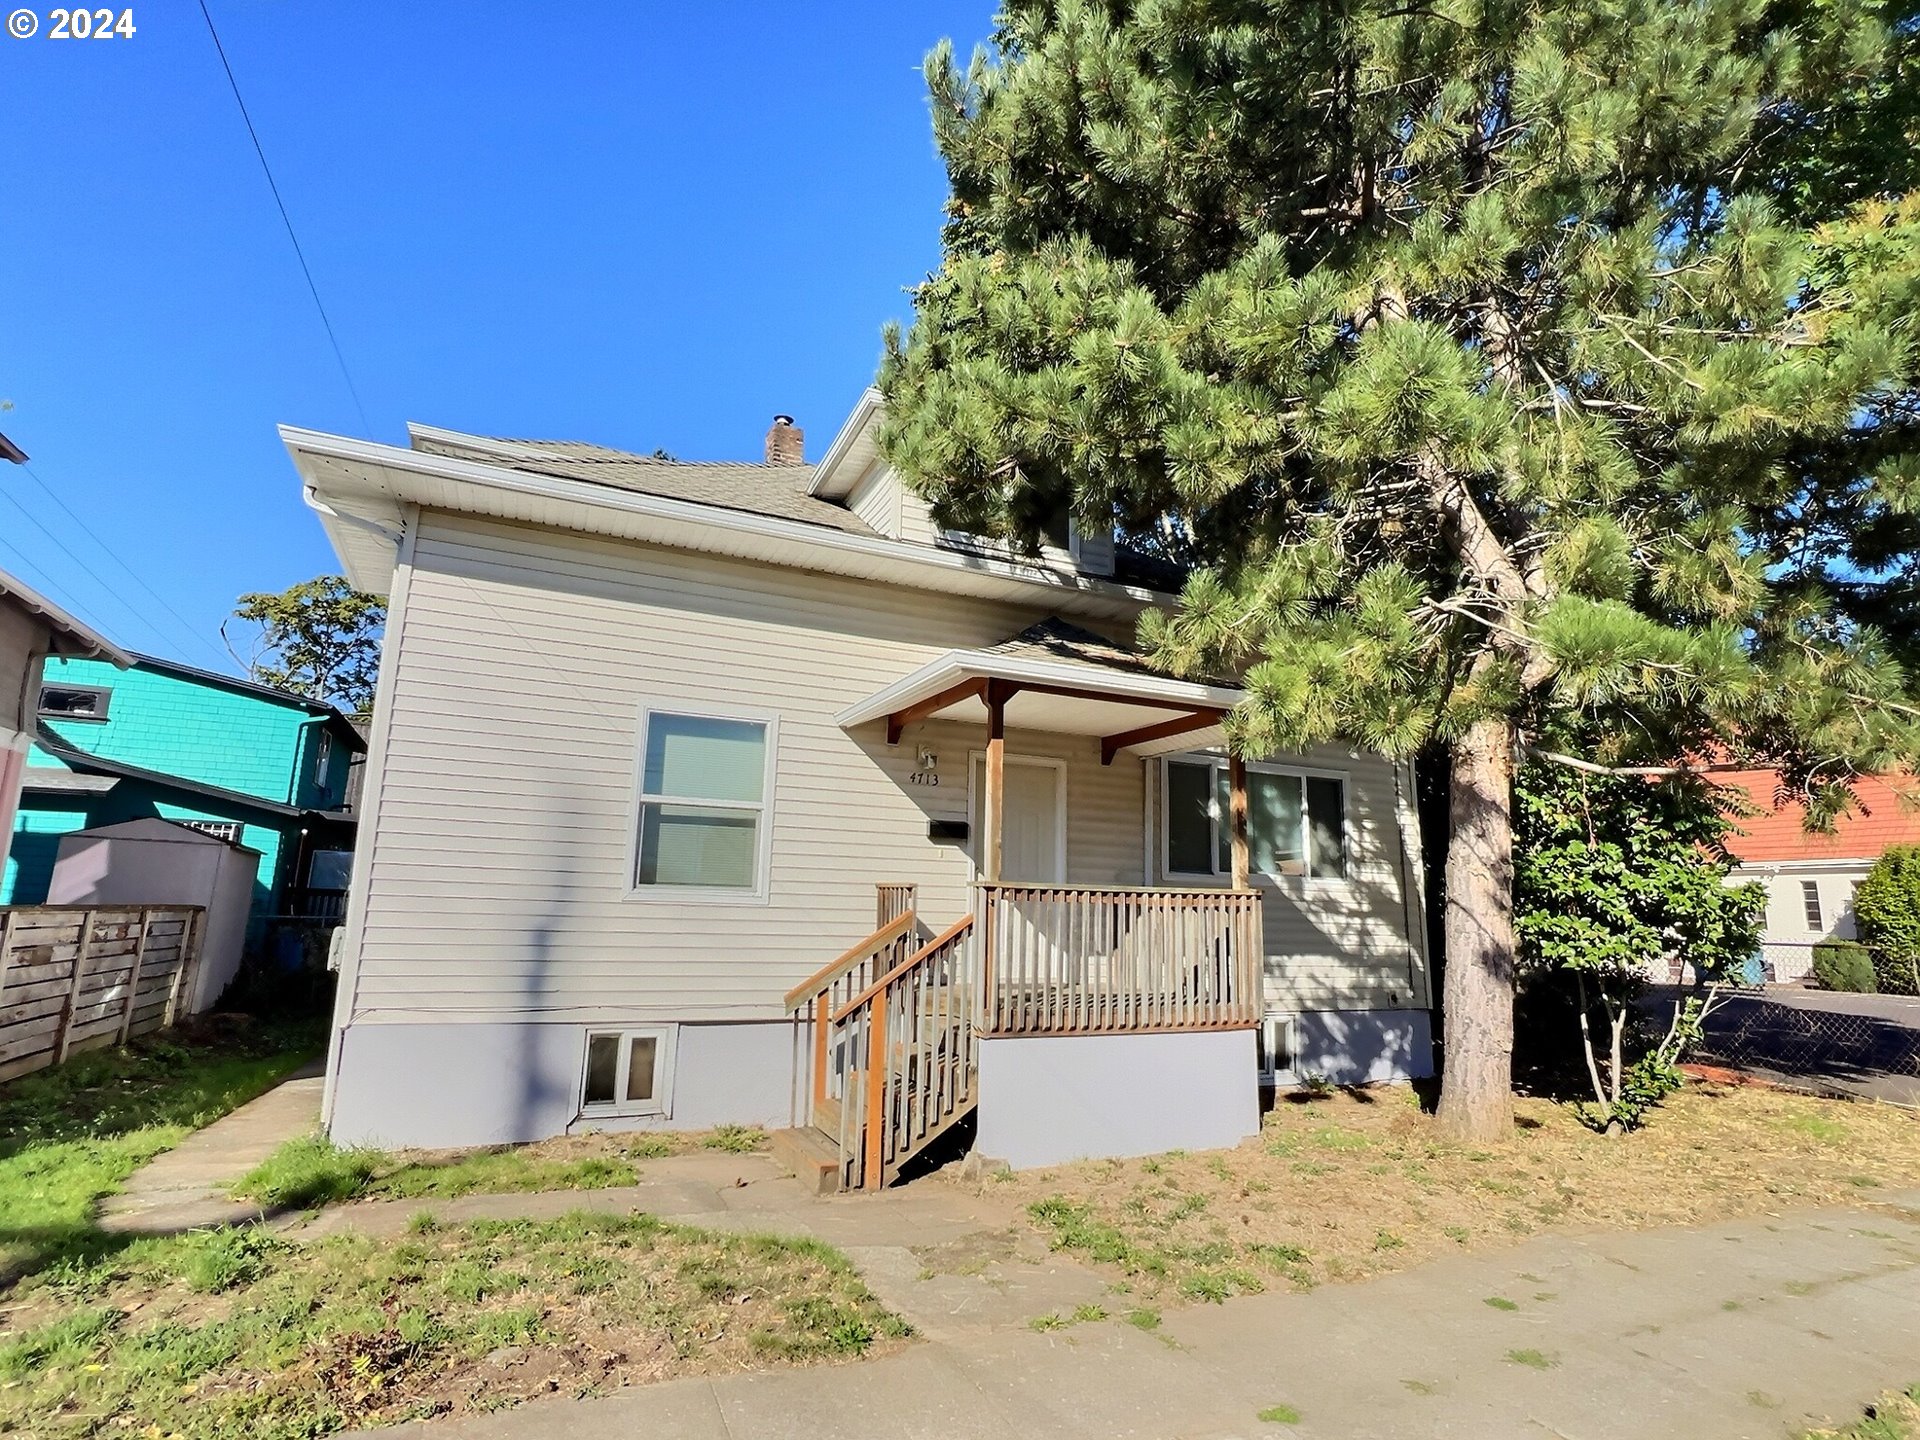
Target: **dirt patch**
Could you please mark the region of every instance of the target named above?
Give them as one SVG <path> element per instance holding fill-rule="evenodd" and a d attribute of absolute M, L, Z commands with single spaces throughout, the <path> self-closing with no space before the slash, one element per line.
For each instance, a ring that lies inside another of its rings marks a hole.
<path fill-rule="evenodd" d="M 1080 1164 L 980 1181 L 944 1180 L 1017 1202 L 1052 1244 L 1111 1271 L 1121 1289 L 1143 1296 L 1213 1300 L 1281 1285 L 1302 1288 L 1393 1271 L 1448 1253 L 1506 1244 L 1545 1230 L 1625 1229 L 1688 1224 L 1784 1208 L 1872 1202 L 1878 1190 L 1920 1185 L 1920 1116 L 1888 1106 L 1819 1099 L 1760 1088 L 1696 1085 L 1670 1099 L 1643 1130 L 1615 1140 L 1594 1136 L 1563 1106 L 1523 1098 L 1510 1142 L 1480 1150 L 1442 1140 L 1408 1088 L 1388 1087 L 1280 1103 L 1257 1137 L 1232 1150 Z"/>
<path fill-rule="evenodd" d="M 1021 1233 L 1017 1228 L 974 1232 L 940 1244 L 912 1248 L 911 1254 L 920 1261 L 926 1276 L 944 1275 L 965 1277 L 981 1275 L 992 1266 L 1016 1260 Z"/>

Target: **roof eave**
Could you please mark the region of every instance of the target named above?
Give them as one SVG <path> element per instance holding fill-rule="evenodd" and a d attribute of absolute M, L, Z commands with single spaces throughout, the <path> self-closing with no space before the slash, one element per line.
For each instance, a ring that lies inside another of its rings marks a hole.
<path fill-rule="evenodd" d="M 1070 663 L 1057 663 L 976 650 L 955 650 L 935 658 L 835 716 L 835 723 L 844 730 L 882 719 L 972 679 L 997 679 L 1045 686 L 1080 687 L 1098 691 L 1120 704 L 1132 701 L 1163 706 L 1188 706 L 1194 709 L 1232 709 L 1245 695 L 1238 689 Z"/>
<path fill-rule="evenodd" d="M 384 594 L 390 580 L 409 505 L 520 519 L 446 495 L 422 500 L 415 479 L 467 486 L 482 494 L 505 495 L 623 517 L 617 537 L 950 593 L 964 593 L 1117 618 L 1176 599 L 1163 592 L 1031 565 L 644 493 L 283 426 L 279 432 L 303 481 L 307 503 L 319 512 L 354 585 Z M 322 460 L 348 466 L 377 479 L 362 488 L 319 476 Z M 568 528 L 559 521 L 522 521 Z"/>
<path fill-rule="evenodd" d="M 820 499 L 837 500 L 844 498 L 865 471 L 875 452 L 869 431 L 884 412 L 884 398 L 877 388 L 869 387 L 862 394 L 818 463 L 808 493 Z"/>
<path fill-rule="evenodd" d="M 40 616 L 51 635 L 64 638 L 73 648 L 54 648 L 51 653 L 66 658 L 97 658 L 106 660 L 120 668 L 127 668 L 132 662 L 131 656 L 93 629 L 7 572 L 0 571 L 0 595 L 10 596 L 15 603 Z"/>

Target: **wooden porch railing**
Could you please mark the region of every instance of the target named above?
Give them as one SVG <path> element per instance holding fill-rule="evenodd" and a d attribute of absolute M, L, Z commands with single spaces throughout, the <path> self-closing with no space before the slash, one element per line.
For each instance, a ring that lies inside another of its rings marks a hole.
<path fill-rule="evenodd" d="M 1198 889 L 982 883 L 976 904 L 983 956 L 980 989 L 982 1033 L 991 1036 L 1132 1033 L 1244 1028 L 1258 1024 L 1264 1008 L 1261 895 L 1255 890 Z"/>
<path fill-rule="evenodd" d="M 876 927 L 883 927 L 903 914 L 913 913 L 916 909 L 917 885 L 913 883 L 883 882 L 876 885 Z"/>
<path fill-rule="evenodd" d="M 847 1101 L 838 1117 L 843 1189 L 878 1189 L 894 1179 L 906 1162 L 974 1107 L 977 1083 L 977 1035 L 974 980 L 978 956 L 972 943 L 972 915 L 951 926 L 832 1013 L 829 1053 L 846 1058 Z"/>
<path fill-rule="evenodd" d="M 839 1132 L 848 1064 L 845 1054 L 833 1049 L 836 1041 L 831 1015 L 908 956 L 917 945 L 917 916 L 911 909 L 892 918 L 785 995 L 786 1010 L 803 1017 L 809 1077 L 806 1098 L 808 1122 L 831 1135 Z"/>

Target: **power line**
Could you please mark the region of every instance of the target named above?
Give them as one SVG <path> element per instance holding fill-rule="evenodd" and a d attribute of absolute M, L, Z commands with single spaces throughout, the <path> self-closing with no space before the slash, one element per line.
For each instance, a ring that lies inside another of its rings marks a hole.
<path fill-rule="evenodd" d="M 309 265 L 234 74 L 205 0 L 199 0 L 199 6 L 267 181 L 341 372 L 359 415 L 364 435 L 371 440 L 372 428 Z"/>
<path fill-rule="evenodd" d="M 38 583 L 55 599 L 62 602 L 79 617 L 99 631 L 109 629 L 90 614 L 90 608 L 80 604 L 71 593 L 52 579 L 45 569 L 29 559 L 24 553 L 7 541 L 0 539 L 0 549 L 11 555 L 16 565 L 38 579 Z"/>
<path fill-rule="evenodd" d="M 219 649 L 176 609 L 88 525 L 30 465 L 23 463 L 21 467 L 47 495 L 99 549 L 109 557 L 174 619 L 183 627 L 183 632 L 191 636 L 211 654 L 220 654 Z M 222 656 L 222 664 L 226 663 L 228 657 Z"/>
<path fill-rule="evenodd" d="M 27 509 L 15 495 L 0 488 L 0 496 L 4 496 L 30 522 L 106 593 L 115 596 L 130 615 L 135 616 L 155 638 L 166 644 L 166 638 L 147 616 L 120 597 L 107 582 L 71 549 L 50 529 Z"/>

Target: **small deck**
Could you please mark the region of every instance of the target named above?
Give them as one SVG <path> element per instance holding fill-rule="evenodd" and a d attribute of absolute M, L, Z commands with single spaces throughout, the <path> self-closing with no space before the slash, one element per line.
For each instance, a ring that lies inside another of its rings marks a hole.
<path fill-rule="evenodd" d="M 1260 895 L 1256 890 L 984 883 L 976 884 L 974 911 L 925 940 L 910 885 L 882 885 L 875 932 L 789 993 L 786 1005 L 802 1022 L 806 1085 L 804 1123 L 833 1144 L 842 1188 L 878 1188 L 894 1180 L 908 1162 L 972 1113 L 978 1101 L 980 1042 L 985 1038 L 1145 1035 L 1254 1028 L 1263 1012 Z"/>

